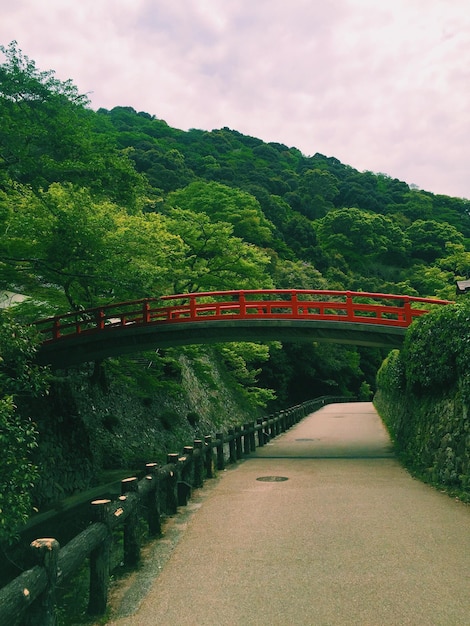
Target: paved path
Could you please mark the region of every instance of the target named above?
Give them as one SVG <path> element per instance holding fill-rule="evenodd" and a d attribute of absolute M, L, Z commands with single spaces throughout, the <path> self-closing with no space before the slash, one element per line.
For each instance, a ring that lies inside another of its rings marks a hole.
<path fill-rule="evenodd" d="M 164 539 L 154 543 L 143 568 L 135 574 L 125 593 L 120 593 L 118 614 L 108 623 L 117 626 L 155 626 L 161 624 L 205 626 L 390 626 L 470 626 L 470 508 L 409 477 L 393 457 L 387 435 L 370 402 L 329 405 L 313 414 L 235 468 L 227 471 L 197 494 L 189 508 L 171 520 Z M 259 481 L 263 477 L 285 477 L 285 481 Z"/>

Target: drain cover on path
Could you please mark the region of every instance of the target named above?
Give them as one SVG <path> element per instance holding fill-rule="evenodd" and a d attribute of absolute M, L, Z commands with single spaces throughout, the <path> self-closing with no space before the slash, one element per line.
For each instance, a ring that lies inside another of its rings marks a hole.
<path fill-rule="evenodd" d="M 287 477 L 279 476 L 266 476 L 262 477 L 258 477 L 256 480 L 258 481 L 267 482 L 278 482 L 287 481 L 288 479 Z"/>

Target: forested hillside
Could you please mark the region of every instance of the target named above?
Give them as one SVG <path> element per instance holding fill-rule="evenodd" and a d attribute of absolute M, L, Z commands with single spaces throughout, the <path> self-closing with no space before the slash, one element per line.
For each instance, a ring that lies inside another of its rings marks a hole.
<path fill-rule="evenodd" d="M 384 173 L 360 172 L 330 156 L 302 154 L 298 149 L 249 137 L 230 129 L 181 131 L 158 119 L 158 101 L 153 112 L 139 112 L 127 107 L 93 111 L 71 81 L 58 81 L 52 71 L 42 71 L 13 44 L 1 49 L 5 56 L 0 72 L 0 291 L 28 297 L 2 318 L 4 328 L 61 312 L 114 302 L 191 291 L 251 288 L 308 288 L 345 289 L 455 298 L 455 280 L 470 277 L 470 202 L 417 189 Z M 351 346 L 276 344 L 229 344 L 211 349 L 197 348 L 112 360 L 94 368 L 87 365 L 72 373 L 56 372 L 49 382 L 53 390 L 66 379 L 77 389 L 88 379 L 98 381 L 104 394 L 113 380 L 125 380 L 125 388 L 149 405 L 167 388 L 183 394 L 183 369 L 187 380 L 195 370 L 188 362 L 198 363 L 200 381 L 215 363 L 242 397 L 248 412 L 266 411 L 327 393 L 358 395 L 368 400 L 384 351 Z M 71 423 L 86 433 L 75 405 Z M 119 416 L 109 415 L 108 431 L 118 427 Z M 21 386 L 21 405 L 28 404 L 28 385 Z M 12 416 L 15 407 L 3 403 L 3 415 Z M 13 372 L 0 362 L 2 381 Z M 10 398 L 17 392 L 4 385 Z"/>

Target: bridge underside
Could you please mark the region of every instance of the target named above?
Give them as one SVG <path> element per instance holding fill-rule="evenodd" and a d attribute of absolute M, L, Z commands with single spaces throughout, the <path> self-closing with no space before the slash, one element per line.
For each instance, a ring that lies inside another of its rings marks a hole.
<path fill-rule="evenodd" d="M 274 341 L 298 343 L 324 342 L 377 347 L 396 348 L 401 346 L 406 329 L 378 324 L 329 321 L 267 319 L 257 320 L 212 320 L 180 323 L 135 326 L 131 325 L 82 334 L 63 338 L 53 343 L 42 345 L 37 358 L 41 364 L 50 364 L 56 368 L 64 368 L 86 362 L 98 360 L 108 357 L 140 352 L 154 349 L 194 344 L 207 344 L 237 341 L 259 342 Z"/>

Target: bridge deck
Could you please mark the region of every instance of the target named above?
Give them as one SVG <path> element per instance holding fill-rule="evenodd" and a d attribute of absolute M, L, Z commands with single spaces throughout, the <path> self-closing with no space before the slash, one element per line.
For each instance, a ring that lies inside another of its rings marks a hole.
<path fill-rule="evenodd" d="M 394 347 L 400 345 L 406 328 L 418 317 L 426 313 L 431 307 L 449 303 L 448 301 L 389 294 L 314 290 L 248 290 L 236 291 L 167 295 L 158 300 L 150 299 L 114 304 L 57 316 L 36 323 L 44 339 L 39 357 L 41 362 L 50 363 L 59 367 L 119 354 L 192 343 L 210 343 L 228 341 L 331 341 L 363 345 Z"/>

